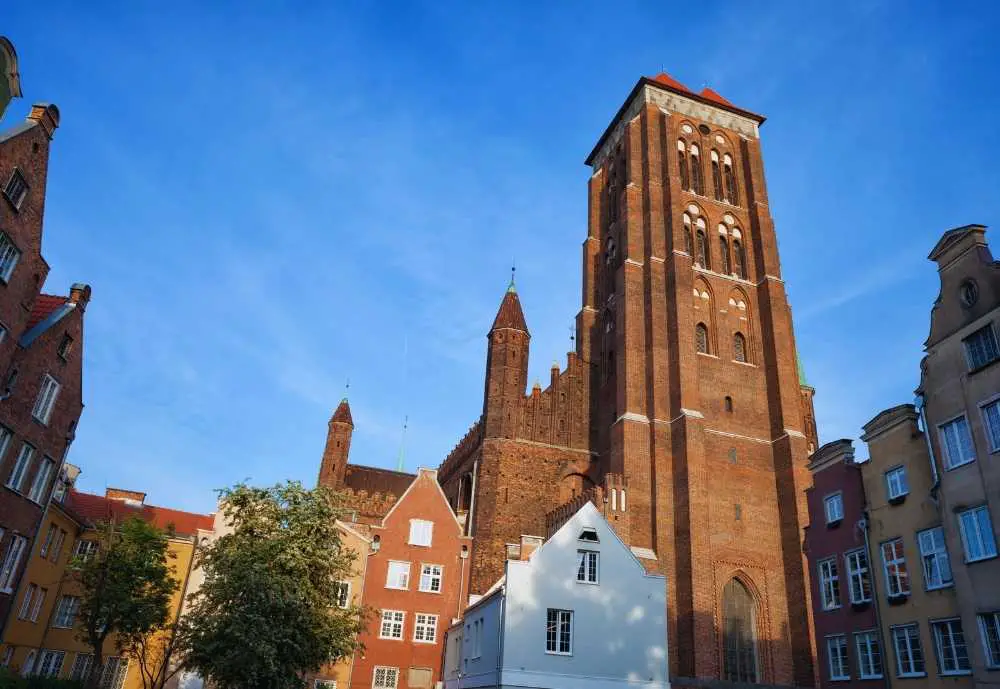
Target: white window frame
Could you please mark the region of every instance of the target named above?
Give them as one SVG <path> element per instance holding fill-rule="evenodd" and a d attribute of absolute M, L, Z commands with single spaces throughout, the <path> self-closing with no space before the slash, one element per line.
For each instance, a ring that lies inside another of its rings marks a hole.
<path fill-rule="evenodd" d="M 57 602 L 52 624 L 52 628 L 72 629 L 75 625 L 81 602 L 80 597 L 71 595 L 63 594 Z"/>
<path fill-rule="evenodd" d="M 833 556 L 819 561 L 817 565 L 820 592 L 821 606 L 824 611 L 835 610 L 842 606 L 839 587 L 839 573 L 837 557 Z"/>
<path fill-rule="evenodd" d="M 844 517 L 843 495 L 841 490 L 825 496 L 823 500 L 824 508 L 824 513 L 827 524 L 842 521 Z M 830 508 L 835 505 L 836 511 Z"/>
<path fill-rule="evenodd" d="M 89 673 L 90 668 L 93 663 L 94 658 L 93 654 L 85 653 L 77 653 L 70 671 L 69 679 L 74 680 L 84 680 Z"/>
<path fill-rule="evenodd" d="M 387 574 L 385 588 L 399 590 L 408 590 L 409 586 L 411 563 L 406 561 L 390 560 L 387 566 Z"/>
<path fill-rule="evenodd" d="M 849 599 L 852 604 L 870 603 L 872 599 L 870 569 L 866 548 L 859 548 L 844 553 L 849 589 Z M 855 585 L 856 581 L 860 592 L 860 597 L 855 597 Z"/>
<path fill-rule="evenodd" d="M 21 251 L 6 232 L 0 231 L 0 283 L 8 284 L 17 265 L 21 256 Z"/>
<path fill-rule="evenodd" d="M 351 599 L 351 582 L 346 580 L 341 580 L 336 582 L 336 607 L 342 609 L 346 609 L 350 607 Z"/>
<path fill-rule="evenodd" d="M 315 678 L 313 684 L 313 689 L 337 689 L 337 681 L 335 680 L 323 678 Z"/>
<path fill-rule="evenodd" d="M 405 611 L 393 610 L 382 610 L 379 632 L 379 639 L 392 640 L 403 640 L 405 635 Z"/>
<path fill-rule="evenodd" d="M 46 373 L 43 377 L 32 413 L 33 418 L 44 425 L 48 425 L 50 419 L 61 389 L 61 384 L 51 375 Z"/>
<path fill-rule="evenodd" d="M 573 638 L 574 634 L 573 623 L 574 614 L 572 610 L 548 608 L 546 616 L 546 626 L 545 653 L 551 655 L 556 655 L 571 656 L 573 653 Z M 551 624 L 552 613 L 555 613 L 555 628 L 554 647 L 550 647 L 549 640 L 549 629 Z M 562 636 L 565 631 L 564 627 L 568 627 L 568 634 L 569 638 L 567 650 L 561 650 L 563 646 L 562 641 Z"/>
<path fill-rule="evenodd" d="M 958 513 L 958 523 L 964 551 L 965 563 L 971 563 L 991 559 L 997 556 L 997 546 L 992 525 L 992 519 L 987 505 L 984 504 L 964 510 Z M 976 557 L 970 557 L 970 536 L 966 528 L 966 515 L 972 515 L 972 523 L 977 545 L 981 550 L 982 554 Z M 981 513 L 986 515 L 986 527 L 982 525 L 978 517 Z"/>
<path fill-rule="evenodd" d="M 917 540 L 921 558 L 921 566 L 926 590 L 934 590 L 953 586 L 953 577 L 942 525 L 917 531 Z"/>
<path fill-rule="evenodd" d="M 905 549 L 902 538 L 895 538 L 882 542 L 879 547 L 883 563 L 887 595 L 891 597 L 910 595 L 912 590 L 908 568 L 906 564 Z M 897 556 L 894 551 L 892 560 L 887 559 L 885 546 L 900 543 L 901 554 Z M 890 575 L 890 568 L 895 565 L 895 573 Z"/>
<path fill-rule="evenodd" d="M 13 534 L 9 543 L 0 568 L 0 592 L 9 593 L 13 592 L 21 559 L 27 547 L 27 538 L 17 534 Z"/>
<path fill-rule="evenodd" d="M 47 596 L 47 588 L 38 588 L 34 603 L 29 616 L 29 621 L 33 623 L 37 623 L 42 607 Z"/>
<path fill-rule="evenodd" d="M 909 495 L 908 477 L 905 465 L 898 465 L 887 470 L 884 475 L 888 500 L 892 500 Z"/>
<path fill-rule="evenodd" d="M 413 639 L 414 643 L 432 644 L 437 643 L 437 637 L 438 615 L 429 613 L 419 613 L 414 613 L 414 630 Z"/>
<path fill-rule="evenodd" d="M 397 689 L 398 685 L 399 667 L 377 665 L 373 667 L 372 682 L 372 689 Z M 381 670 L 383 681 L 379 682 L 379 674 Z M 389 679 L 391 676 L 391 684 Z"/>
<path fill-rule="evenodd" d="M 965 414 L 961 414 L 938 425 L 938 434 L 942 457 L 942 464 L 947 472 L 976 461 L 976 450 L 974 440 L 968 420 Z M 964 428 L 964 436 L 960 437 L 956 435 L 955 439 L 959 446 L 958 451 L 968 453 L 958 458 L 953 458 L 948 441 L 949 433 L 948 429 L 953 427 L 957 430 L 960 426 Z M 967 444 L 962 441 L 967 441 Z"/>
<path fill-rule="evenodd" d="M 848 652 L 847 639 L 845 634 L 825 636 L 829 676 L 832 681 L 850 681 L 849 655 Z"/>
<path fill-rule="evenodd" d="M 989 450 L 992 453 L 1000 452 L 1000 395 L 996 395 L 983 401 L 979 405 L 983 428 Z M 995 417 L 992 422 L 989 409 L 994 409 L 996 412 Z"/>
<path fill-rule="evenodd" d="M 410 519 L 410 526 L 408 544 L 421 547 L 431 547 L 433 540 L 433 530 L 434 522 L 420 519 Z"/>
<path fill-rule="evenodd" d="M 859 679 L 882 679 L 884 671 L 884 661 L 877 630 L 873 629 L 854 633 L 858 667 Z"/>
<path fill-rule="evenodd" d="M 43 456 L 42 460 L 37 470 L 28 495 L 29 499 L 39 504 L 43 504 L 46 502 L 45 497 L 48 490 L 49 482 L 55 470 L 55 461 L 49 457 Z"/>
<path fill-rule="evenodd" d="M 38 667 L 35 674 L 42 677 L 57 677 L 62 668 L 65 658 L 66 652 L 59 650 L 42 650 L 39 656 Z"/>
<path fill-rule="evenodd" d="M 31 604 L 38 587 L 36 583 L 30 583 L 26 588 L 24 595 L 22 599 L 22 603 L 19 609 L 17 617 L 20 620 L 26 620 L 30 614 Z"/>
<path fill-rule="evenodd" d="M 441 594 L 443 587 L 443 566 L 435 564 L 422 563 L 420 579 L 418 585 L 418 591 L 423 592 Z M 436 583 L 436 589 L 434 588 Z"/>
<path fill-rule="evenodd" d="M 65 530 L 60 528 L 55 540 L 47 556 L 53 563 L 57 563 L 59 559 L 67 534 Z"/>
<path fill-rule="evenodd" d="M 54 539 L 58 531 L 57 523 L 51 522 L 49 528 L 46 533 L 46 536 L 39 550 L 39 557 L 46 558 L 48 554 L 49 550 L 53 543 Z"/>
<path fill-rule="evenodd" d="M 0 462 L 4 459 L 7 451 L 13 439 L 13 432 L 4 426 L 0 426 Z"/>
<path fill-rule="evenodd" d="M 926 676 L 926 661 L 921 644 L 918 623 L 910 623 L 890 626 L 890 634 L 892 639 L 896 662 L 897 676 L 901 678 Z M 906 658 L 909 662 L 907 671 L 903 671 L 903 657 L 900 653 L 900 640 L 905 641 Z M 919 654 L 922 670 L 916 670 L 915 650 Z M 903 633 L 902 638 L 897 632 Z M 910 635 L 911 630 L 916 634 Z"/>
<path fill-rule="evenodd" d="M 35 650 L 30 650 L 26 656 L 20 670 L 23 677 L 27 677 L 31 675 L 34 669 L 37 653 Z"/>
<path fill-rule="evenodd" d="M 76 544 L 74 551 L 74 556 L 79 557 L 84 561 L 88 560 L 99 550 L 99 544 L 97 540 L 83 539 L 79 539 Z"/>
<path fill-rule="evenodd" d="M 977 620 L 986 668 L 991 670 L 1000 669 L 1000 610 L 977 614 Z"/>
<path fill-rule="evenodd" d="M 943 676 L 959 676 L 971 674 L 971 662 L 968 651 L 968 647 L 961 624 L 960 618 L 954 618 L 929 620 L 934 643 L 939 673 Z M 962 652 L 964 654 L 965 668 L 960 668 Z"/>
<path fill-rule="evenodd" d="M 598 585 L 600 578 L 600 551 L 581 549 L 577 551 L 577 563 L 576 582 L 591 585 Z"/>
<path fill-rule="evenodd" d="M 8 478 L 6 486 L 20 493 L 25 479 L 30 470 L 33 460 L 35 452 L 35 447 L 25 441 L 22 446 L 14 465 Z"/>

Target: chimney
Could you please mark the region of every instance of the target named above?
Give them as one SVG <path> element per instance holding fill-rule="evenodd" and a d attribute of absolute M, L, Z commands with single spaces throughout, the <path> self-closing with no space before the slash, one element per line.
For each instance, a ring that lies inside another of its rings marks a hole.
<path fill-rule="evenodd" d="M 136 506 L 144 504 L 146 493 L 142 492 L 123 489 L 112 488 L 108 487 L 105 496 L 108 499 L 121 501 L 127 504 Z"/>
<path fill-rule="evenodd" d="M 71 286 L 69 301 L 72 304 L 77 304 L 81 311 L 85 309 L 91 297 L 91 288 L 89 285 L 82 283 L 76 283 Z"/>
<path fill-rule="evenodd" d="M 30 113 L 27 119 L 33 121 L 38 122 L 44 129 L 48 138 L 52 139 L 55 129 L 59 127 L 60 117 L 58 108 L 54 105 L 46 103 L 38 103 L 33 105 Z"/>
<path fill-rule="evenodd" d="M 520 540 L 520 561 L 528 560 L 533 553 L 542 545 L 543 541 L 541 537 L 535 536 L 521 535 Z"/>

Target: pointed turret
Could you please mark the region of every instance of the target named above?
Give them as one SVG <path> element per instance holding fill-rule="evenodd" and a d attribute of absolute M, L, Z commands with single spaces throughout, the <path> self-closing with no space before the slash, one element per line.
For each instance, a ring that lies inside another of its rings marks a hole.
<path fill-rule="evenodd" d="M 484 401 L 485 431 L 488 436 L 501 436 L 510 435 L 514 429 L 512 412 L 519 400 L 524 397 L 527 379 L 527 372 L 530 336 L 512 276 L 488 335 L 488 349 Z"/>
<path fill-rule="evenodd" d="M 343 482 L 354 425 L 348 401 L 346 397 L 341 400 L 328 423 L 328 435 L 321 464 L 318 483 L 333 489 L 339 488 Z"/>
<path fill-rule="evenodd" d="M 509 329 L 522 331 L 528 335 L 528 330 L 518 295 L 512 278 L 503 299 L 490 331 L 490 333 L 498 329 Z"/>
<path fill-rule="evenodd" d="M 352 428 L 354 427 L 353 421 L 348 400 L 345 396 L 341 401 L 331 418 L 331 423 L 339 423 L 346 424 Z"/>

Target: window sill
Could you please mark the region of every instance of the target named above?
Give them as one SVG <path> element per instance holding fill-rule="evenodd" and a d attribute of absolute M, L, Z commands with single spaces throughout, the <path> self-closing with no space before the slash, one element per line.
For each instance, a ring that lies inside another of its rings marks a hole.
<path fill-rule="evenodd" d="M 995 554 L 993 555 L 987 556 L 975 559 L 964 559 L 964 563 L 967 565 L 988 561 L 996 559 L 999 556 Z"/>
<path fill-rule="evenodd" d="M 929 592 L 933 591 L 950 589 L 954 587 L 954 581 L 938 585 L 925 587 L 925 590 Z"/>
<path fill-rule="evenodd" d="M 566 652 L 550 651 L 546 650 L 545 653 L 546 655 L 557 656 L 568 657 L 572 657 L 572 652 Z"/>
<path fill-rule="evenodd" d="M 972 674 L 972 670 L 963 670 L 961 671 L 952 671 L 942 672 L 938 675 L 944 677 L 969 676 Z"/>
<path fill-rule="evenodd" d="M 897 506 L 904 503 L 908 494 L 909 493 L 904 493 L 904 494 L 894 497 L 888 499 L 888 504 L 891 506 Z"/>
<path fill-rule="evenodd" d="M 720 358 L 718 356 L 710 353 L 704 352 L 695 352 L 700 356 L 702 356 L 710 358 L 716 359 Z"/>
<path fill-rule="evenodd" d="M 923 673 L 912 673 L 898 674 L 896 678 L 903 679 L 910 679 L 923 678 L 927 677 L 926 671 Z"/>
<path fill-rule="evenodd" d="M 949 472 L 962 467 L 968 466 L 976 462 L 976 458 L 972 458 L 963 462 L 944 467 L 945 471 Z"/>
<path fill-rule="evenodd" d="M 996 358 L 977 367 L 972 369 L 968 369 L 967 375 L 971 376 L 979 373 L 989 368 L 998 362 L 1000 362 L 1000 358 Z"/>
<path fill-rule="evenodd" d="M 391 586 L 387 585 L 386 584 L 385 589 L 394 590 L 407 591 L 409 590 L 408 586 L 404 587 L 396 586 Z"/>
<path fill-rule="evenodd" d="M 881 674 L 876 675 L 859 675 L 859 679 L 864 680 L 881 680 L 885 677 Z"/>
<path fill-rule="evenodd" d="M 830 680 L 832 682 L 848 682 L 851 680 L 850 676 L 845 676 L 847 677 L 831 677 Z"/>
<path fill-rule="evenodd" d="M 441 590 L 435 591 L 427 589 L 418 589 L 418 592 L 425 593 L 429 593 L 437 595 L 441 595 Z"/>
<path fill-rule="evenodd" d="M 890 606 L 896 606 L 904 604 L 908 600 L 910 593 L 906 593 L 904 594 L 899 594 L 895 595 L 887 596 L 887 601 Z"/>
<path fill-rule="evenodd" d="M 435 640 L 418 640 L 414 639 L 413 643 L 417 644 L 421 644 L 430 645 L 435 644 L 438 642 Z"/>
<path fill-rule="evenodd" d="M 864 601 L 852 602 L 851 607 L 853 611 L 860 612 L 868 609 L 871 605 L 871 600 L 866 600 Z"/>
<path fill-rule="evenodd" d="M 835 519 L 837 520 L 827 521 L 826 524 L 826 529 L 834 529 L 839 528 L 842 522 L 842 519 Z"/>
<path fill-rule="evenodd" d="M 399 641 L 403 641 L 402 637 L 397 638 L 395 637 L 390 637 L 378 636 L 379 640 Z"/>
<path fill-rule="evenodd" d="M 576 580 L 575 583 L 580 584 L 592 586 L 598 586 L 599 582 L 595 581 L 591 582 L 592 581 L 586 581 Z"/>

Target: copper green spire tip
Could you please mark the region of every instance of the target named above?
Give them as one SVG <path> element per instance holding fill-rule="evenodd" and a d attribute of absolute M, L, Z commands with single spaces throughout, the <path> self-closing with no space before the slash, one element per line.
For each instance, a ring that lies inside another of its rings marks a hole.
<path fill-rule="evenodd" d="M 511 273 L 511 277 L 510 282 L 507 289 L 507 292 L 512 293 L 516 293 L 515 278 L 516 266 L 512 264 Z"/>

